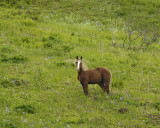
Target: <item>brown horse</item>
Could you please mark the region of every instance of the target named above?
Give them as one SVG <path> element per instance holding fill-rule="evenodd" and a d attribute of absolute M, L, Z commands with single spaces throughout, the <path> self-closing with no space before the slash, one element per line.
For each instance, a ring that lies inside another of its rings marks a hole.
<path fill-rule="evenodd" d="M 100 68 L 92 69 L 88 69 L 82 62 L 82 57 L 80 58 L 79 59 L 77 55 L 77 61 L 75 62 L 76 64 L 77 69 L 78 73 L 78 79 L 82 85 L 84 92 L 85 95 L 88 95 L 88 84 L 97 84 L 102 88 L 104 92 L 106 91 L 109 95 L 110 90 L 111 76 L 111 72 L 107 69 L 102 67 Z"/>

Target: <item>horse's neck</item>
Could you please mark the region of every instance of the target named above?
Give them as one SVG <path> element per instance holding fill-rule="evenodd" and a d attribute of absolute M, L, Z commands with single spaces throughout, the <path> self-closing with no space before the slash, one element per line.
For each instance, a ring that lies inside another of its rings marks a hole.
<path fill-rule="evenodd" d="M 82 68 L 81 66 L 82 70 L 83 71 L 87 71 L 88 70 L 88 66 L 87 68 L 86 66 L 83 62 L 82 64 Z"/>
<path fill-rule="evenodd" d="M 79 76 L 85 72 L 86 71 L 80 70 L 82 71 L 78 72 L 78 76 Z"/>
<path fill-rule="evenodd" d="M 83 71 L 79 71 L 81 72 L 78 72 L 78 75 L 81 75 Z"/>
<path fill-rule="evenodd" d="M 78 80 L 81 81 L 81 79 L 83 76 L 85 71 L 81 70 L 82 71 L 78 72 Z"/>

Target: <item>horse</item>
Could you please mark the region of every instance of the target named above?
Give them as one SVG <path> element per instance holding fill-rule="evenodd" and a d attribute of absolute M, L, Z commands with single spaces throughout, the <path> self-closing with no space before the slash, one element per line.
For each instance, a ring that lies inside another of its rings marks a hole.
<path fill-rule="evenodd" d="M 83 64 L 82 59 L 82 55 L 79 59 L 77 55 L 76 59 L 77 59 L 75 63 L 77 68 L 78 76 L 79 77 L 77 77 L 81 84 L 83 88 L 84 94 L 87 95 L 88 95 L 88 84 L 97 84 L 101 87 L 104 92 L 107 92 L 108 95 L 110 93 L 111 77 L 111 72 L 107 69 L 103 67 L 101 67 L 93 69 L 89 69 Z"/>

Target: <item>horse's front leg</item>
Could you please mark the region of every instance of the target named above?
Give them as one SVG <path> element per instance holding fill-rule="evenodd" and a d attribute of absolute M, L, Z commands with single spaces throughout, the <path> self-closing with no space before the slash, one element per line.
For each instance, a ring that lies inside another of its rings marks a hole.
<path fill-rule="evenodd" d="M 86 80 L 83 84 L 82 82 L 82 85 L 84 92 L 85 95 L 88 95 L 88 82 Z"/>

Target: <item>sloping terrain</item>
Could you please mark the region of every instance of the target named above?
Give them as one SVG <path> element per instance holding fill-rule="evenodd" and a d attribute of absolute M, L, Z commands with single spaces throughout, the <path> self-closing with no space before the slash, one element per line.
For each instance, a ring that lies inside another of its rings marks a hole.
<path fill-rule="evenodd" d="M 2 0 L 0 3 L 0 98 L 0 127 L 5 128 L 17 128 L 21 127 L 25 128 L 32 127 L 37 128 L 41 127 L 45 128 L 60 127 L 126 127 L 159 127 L 160 125 L 160 71 L 160 43 L 159 38 L 160 4 L 159 0 L 151 1 L 153 0 L 135 0 L 131 1 L 127 0 L 89 0 L 66 0 L 29 0 L 25 1 L 21 0 Z M 107 96 L 98 85 L 89 85 L 89 96 L 84 96 L 82 87 L 77 79 L 77 72 L 74 63 L 77 56 L 83 56 L 83 61 L 89 68 L 104 67 L 109 69 L 112 73 L 112 82 L 111 95 Z"/>

